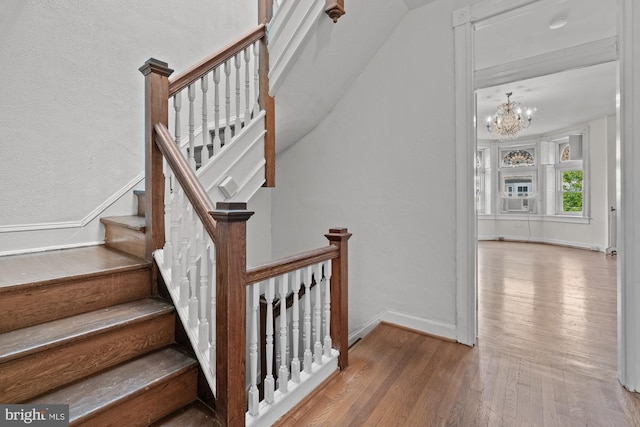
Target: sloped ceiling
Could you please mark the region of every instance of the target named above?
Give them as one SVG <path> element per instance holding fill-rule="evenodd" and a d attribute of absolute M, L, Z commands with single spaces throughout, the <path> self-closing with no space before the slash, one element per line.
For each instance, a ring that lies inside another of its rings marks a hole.
<path fill-rule="evenodd" d="M 301 53 L 296 59 L 275 97 L 276 107 L 276 148 L 279 153 L 292 145 L 314 128 L 328 113 L 360 74 L 370 60 L 408 12 L 408 8 L 402 0 L 349 0 L 346 5 L 346 13 L 335 25 L 327 16 L 321 18 Z"/>

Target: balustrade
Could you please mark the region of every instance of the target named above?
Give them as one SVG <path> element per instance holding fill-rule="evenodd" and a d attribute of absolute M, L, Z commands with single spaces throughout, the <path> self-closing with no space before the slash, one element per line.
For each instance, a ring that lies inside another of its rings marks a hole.
<path fill-rule="evenodd" d="M 212 161 L 254 117 L 265 114 L 265 135 L 266 186 L 274 186 L 274 101 L 268 94 L 268 53 L 266 49 L 266 27 L 262 24 L 230 45 L 173 79 L 166 63 L 151 59 L 139 70 L 145 75 L 145 116 L 147 259 L 155 259 L 153 275 L 162 277 L 216 400 L 216 415 L 223 425 L 266 423 L 283 409 L 282 402 L 303 389 L 298 386 L 316 381 L 332 369 L 347 366 L 347 242 L 350 236 L 346 229 L 332 229 L 327 235 L 329 246 L 256 268 L 246 270 L 246 222 L 252 214 L 243 203 L 219 203 L 215 209 L 194 172 Z M 267 23 L 272 13 L 270 1 L 260 0 L 260 21 Z M 246 367 L 248 371 L 249 389 L 245 388 Z M 282 1 L 276 1 L 275 8 L 282 6 Z M 246 355 L 249 349 L 246 361 L 237 355 Z M 169 103 L 174 113 L 169 117 Z"/>

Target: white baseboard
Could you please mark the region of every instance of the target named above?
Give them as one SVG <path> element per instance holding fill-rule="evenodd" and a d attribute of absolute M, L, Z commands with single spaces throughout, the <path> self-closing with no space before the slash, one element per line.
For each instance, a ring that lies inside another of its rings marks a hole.
<path fill-rule="evenodd" d="M 477 239 L 479 241 L 495 241 L 500 240 L 516 242 L 524 242 L 541 243 L 573 248 L 589 250 L 599 252 L 605 252 L 605 247 L 597 245 L 591 245 L 587 243 L 574 242 L 555 239 L 549 239 L 529 237 L 487 235 L 479 235 Z"/>
<path fill-rule="evenodd" d="M 100 222 L 100 216 L 132 215 L 136 210 L 136 198 L 131 191 L 139 186 L 144 179 L 144 171 L 112 195 L 82 219 L 75 221 L 0 226 L 0 256 L 11 255 L 94 245 L 104 243 L 104 228 Z"/>
<path fill-rule="evenodd" d="M 454 324 L 422 318 L 411 314 L 399 312 L 395 310 L 387 309 L 377 315 L 372 319 L 349 334 L 349 346 L 353 345 L 356 341 L 364 337 L 370 332 L 381 322 L 392 324 L 404 328 L 450 340 L 457 340 L 456 328 Z"/>

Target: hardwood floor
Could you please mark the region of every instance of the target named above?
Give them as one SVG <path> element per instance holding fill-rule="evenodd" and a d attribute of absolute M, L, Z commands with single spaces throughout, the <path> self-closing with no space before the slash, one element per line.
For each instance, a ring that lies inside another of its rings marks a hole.
<path fill-rule="evenodd" d="M 640 395 L 626 391 L 616 379 L 616 260 L 601 253 L 538 244 L 503 242 L 479 242 L 479 344 L 472 348 L 382 324 L 350 350 L 350 366 L 280 422 L 281 426 L 613 426 L 640 426 Z"/>

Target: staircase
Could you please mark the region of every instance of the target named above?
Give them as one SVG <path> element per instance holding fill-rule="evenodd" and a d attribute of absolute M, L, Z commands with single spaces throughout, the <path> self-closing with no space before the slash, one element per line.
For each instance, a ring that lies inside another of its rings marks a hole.
<path fill-rule="evenodd" d="M 347 242 L 351 234 L 344 228 L 329 229 L 328 246 L 246 270 L 246 222 L 252 214 L 245 205 L 261 186 L 275 186 L 274 98 L 269 97 L 267 35 L 265 23 L 172 80 L 167 64 L 150 58 L 140 70 L 145 77 L 146 191 L 137 191 L 138 207 L 136 215 L 100 218 L 105 228 L 105 245 L 0 257 L 0 403 L 68 404 L 70 426 L 110 426 L 271 425 L 339 369 L 348 366 L 347 337 Z M 342 0 L 328 0 L 326 11 L 334 21 L 344 12 Z M 271 13 L 269 0 L 260 0 L 260 22 L 267 22 Z M 168 117 L 167 104 L 173 104 L 174 114 Z M 278 344 L 273 330 L 278 321 Z M 279 308 L 276 301 L 292 301 Z M 216 413 L 209 406 L 215 399 Z"/>
<path fill-rule="evenodd" d="M 110 426 L 169 425 L 213 425 L 213 412 L 198 399 L 198 366 L 196 360 L 184 349 L 175 344 L 176 319 L 174 307 L 162 299 L 152 296 L 151 263 L 106 245 L 4 257 L 0 258 L 0 333 L 0 402 L 34 404 L 68 404 L 70 425 Z"/>

